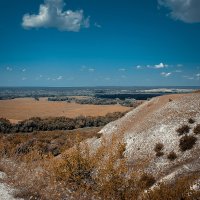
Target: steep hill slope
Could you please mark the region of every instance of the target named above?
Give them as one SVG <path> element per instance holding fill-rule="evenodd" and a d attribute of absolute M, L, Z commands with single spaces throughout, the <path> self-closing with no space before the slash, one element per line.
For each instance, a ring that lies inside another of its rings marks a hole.
<path fill-rule="evenodd" d="M 128 159 L 131 166 L 138 162 L 138 160 L 143 160 L 148 165 L 145 169 L 147 172 L 152 174 L 158 180 L 170 180 L 180 175 L 195 174 L 200 173 L 200 158 L 199 154 L 200 146 L 200 133 L 196 135 L 193 131 L 197 124 L 200 124 L 200 94 L 190 94 L 168 95 L 155 98 L 143 104 L 126 115 L 122 118 L 105 126 L 100 132 L 105 140 L 109 140 L 113 134 L 117 136 L 115 137 L 123 138 L 126 145 L 125 155 Z M 181 150 L 180 145 L 180 140 L 185 136 L 183 135 L 193 136 L 197 139 L 193 139 L 194 146 L 190 149 L 185 150 Z M 184 125 L 188 125 L 190 127 L 189 131 L 180 135 L 176 130 Z M 173 151 L 177 157 L 170 160 L 167 156 Z M 93 145 L 97 145 L 98 141 L 94 141 Z M 160 152 L 157 156 L 155 151 Z M 191 122 L 187 122 L 190 118 Z"/>

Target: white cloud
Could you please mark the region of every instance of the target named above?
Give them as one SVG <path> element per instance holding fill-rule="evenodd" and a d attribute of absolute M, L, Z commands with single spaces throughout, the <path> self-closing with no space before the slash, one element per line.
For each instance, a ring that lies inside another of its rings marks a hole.
<path fill-rule="evenodd" d="M 43 75 L 40 75 L 38 76 L 34 79 L 39 80 L 44 77 L 43 76 Z"/>
<path fill-rule="evenodd" d="M 58 80 L 62 80 L 63 78 L 63 76 L 59 76 L 55 79 Z"/>
<path fill-rule="evenodd" d="M 200 0 L 158 0 L 159 5 L 164 6 L 170 9 L 171 11 L 169 15 L 174 19 L 176 20 L 180 20 L 187 23 L 195 23 L 200 22 Z"/>
<path fill-rule="evenodd" d="M 12 71 L 13 69 L 10 67 L 6 67 L 7 72 L 8 71 Z"/>
<path fill-rule="evenodd" d="M 102 28 L 102 26 L 96 22 L 95 21 L 94 26 L 98 28 Z"/>
<path fill-rule="evenodd" d="M 80 71 L 84 71 L 93 72 L 95 71 L 95 68 L 88 67 L 84 65 L 82 66 L 81 67 Z"/>
<path fill-rule="evenodd" d="M 182 73 L 182 70 L 175 70 L 174 72 L 178 73 Z"/>
<path fill-rule="evenodd" d="M 163 64 L 161 61 L 161 63 L 154 66 L 155 69 L 158 69 L 167 67 L 169 65 Z"/>
<path fill-rule="evenodd" d="M 85 18 L 83 12 L 83 10 L 79 10 L 75 11 L 69 10 L 64 11 L 63 9 L 65 5 L 64 0 L 45 0 L 43 5 L 41 3 L 39 10 L 39 14 L 35 14 L 29 15 L 31 14 L 26 14 L 23 16 L 23 20 L 22 25 L 24 28 L 42 28 L 40 27 L 49 28 L 57 28 L 58 30 L 65 31 L 72 31 L 77 32 L 82 28 L 88 28 L 90 24 L 89 21 L 89 17 Z"/>
<path fill-rule="evenodd" d="M 137 69 L 141 69 L 143 67 L 141 65 L 137 65 L 136 67 Z"/>
<path fill-rule="evenodd" d="M 125 68 L 121 68 L 119 69 L 118 70 L 123 72 L 127 70 Z"/>
<path fill-rule="evenodd" d="M 167 72 L 163 72 L 162 71 L 161 76 L 166 77 L 172 76 L 171 75 L 172 73 L 171 72 L 165 73 Z"/>
<path fill-rule="evenodd" d="M 200 73 L 198 73 L 197 75 L 196 73 L 197 80 L 200 80 Z"/>
<path fill-rule="evenodd" d="M 183 67 L 183 64 L 177 64 L 177 67 Z"/>
<path fill-rule="evenodd" d="M 47 77 L 47 80 L 50 81 L 59 81 L 63 79 L 63 76 L 59 76 L 55 78 L 53 78 Z"/>
<path fill-rule="evenodd" d="M 22 72 L 26 72 L 26 71 L 25 67 L 23 70 L 22 68 Z"/>
<path fill-rule="evenodd" d="M 185 78 L 189 80 L 194 80 L 194 77 L 190 76 L 183 76 L 183 78 Z"/>
<path fill-rule="evenodd" d="M 94 72 L 96 70 L 93 68 L 89 68 L 88 71 L 90 72 Z"/>

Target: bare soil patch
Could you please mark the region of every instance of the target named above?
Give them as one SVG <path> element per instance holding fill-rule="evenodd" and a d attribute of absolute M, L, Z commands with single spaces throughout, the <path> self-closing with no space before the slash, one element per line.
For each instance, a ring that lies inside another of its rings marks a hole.
<path fill-rule="evenodd" d="M 81 115 L 86 116 L 103 116 L 107 114 L 107 113 L 118 112 L 124 112 L 130 110 L 130 108 L 119 105 L 82 105 L 74 103 L 60 102 L 49 102 L 45 99 L 44 98 L 39 101 L 37 101 L 31 98 L 16 98 L 18 99 L 6 100 L 1 100 L 0 103 L 0 117 L 6 118 L 8 119 L 13 123 L 33 117 L 39 117 L 43 118 L 50 117 L 56 117 L 63 116 L 73 118 Z"/>

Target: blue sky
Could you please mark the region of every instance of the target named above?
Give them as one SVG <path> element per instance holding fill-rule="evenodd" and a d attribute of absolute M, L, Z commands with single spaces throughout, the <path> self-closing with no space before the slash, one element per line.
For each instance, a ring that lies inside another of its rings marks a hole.
<path fill-rule="evenodd" d="M 0 0 L 0 86 L 148 86 L 200 86 L 200 0 L 194 0 L 91 0 Z"/>

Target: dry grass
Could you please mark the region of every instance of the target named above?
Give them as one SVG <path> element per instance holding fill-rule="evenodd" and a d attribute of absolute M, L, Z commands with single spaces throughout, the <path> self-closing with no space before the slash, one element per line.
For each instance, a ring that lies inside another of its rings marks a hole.
<path fill-rule="evenodd" d="M 131 109 L 120 105 L 82 105 L 74 103 L 58 102 L 50 102 L 46 100 L 43 100 L 37 101 L 32 98 L 17 98 L 19 99 L 7 100 L 1 100 L 0 103 L 0 117 L 9 119 L 11 122 L 15 123 L 22 120 L 28 119 L 32 117 L 39 117 L 43 118 L 50 117 L 58 117 L 63 116 L 73 118 L 81 115 L 86 116 L 103 116 L 107 114 L 107 113 L 120 112 L 124 112 L 129 110 Z"/>
<path fill-rule="evenodd" d="M 176 183 L 172 190 L 171 186 L 162 185 L 154 190 L 148 190 L 152 186 L 156 183 L 156 179 L 152 175 L 144 173 L 145 163 L 139 165 L 132 168 L 130 168 L 125 156 L 126 145 L 121 137 L 114 135 L 110 141 L 105 141 L 102 137 L 100 146 L 92 153 L 85 139 L 95 136 L 99 137 L 98 132 L 99 128 L 91 128 L 71 131 L 36 132 L 31 134 L 21 134 L 5 135 L 1 136 L 0 141 L 1 162 L 0 168 L 8 174 L 7 182 L 19 189 L 15 196 L 26 199 L 54 200 L 67 199 L 88 199 L 113 199 L 120 200 L 151 199 L 155 200 L 166 199 L 182 199 L 180 198 L 189 199 L 188 193 L 193 197 L 197 196 L 197 192 L 190 191 L 191 179 L 184 179 Z M 54 140 L 63 155 L 55 157 L 51 152 L 46 151 L 46 145 L 50 144 Z M 164 146 L 159 144 L 156 149 L 160 152 Z M 21 145 L 24 146 L 24 151 L 17 151 Z M 143 193 L 147 189 L 148 193 Z M 106 148 L 108 144 L 110 148 Z"/>
<path fill-rule="evenodd" d="M 70 196 L 71 199 L 93 199 L 91 197 L 105 199 L 130 199 L 133 197 L 137 197 L 140 193 L 137 187 L 139 179 L 135 174 L 128 169 L 128 166 L 123 154 L 125 150 L 125 145 L 121 139 L 119 143 L 117 138 L 113 137 L 111 143 L 110 150 L 106 149 L 103 140 L 101 145 L 95 152 L 91 154 L 86 143 L 79 144 L 83 139 L 83 134 L 78 134 L 75 139 L 72 140 L 74 147 L 69 149 L 70 145 L 64 148 L 64 152 L 62 157 L 55 157 L 50 153 L 46 153 L 42 152 L 39 144 L 33 146 L 22 154 L 16 154 L 16 150 L 19 142 L 28 142 L 30 136 L 22 136 L 16 135 L 12 138 L 9 136 L 5 136 L 0 146 L 0 150 L 5 149 L 5 145 L 10 147 L 2 158 L 6 156 L 6 160 L 2 159 L 1 164 L 5 167 L 5 171 L 11 179 L 8 179 L 9 183 L 20 189 L 18 193 L 16 193 L 16 197 L 27 198 L 31 196 L 34 199 L 44 199 L 53 200 L 66 199 Z M 43 140 L 43 133 L 37 133 L 35 136 L 37 137 L 37 141 Z M 45 140 L 51 139 L 49 135 Z M 53 137 L 57 136 L 55 133 Z"/>
<path fill-rule="evenodd" d="M 35 149 L 45 155 L 50 154 L 54 155 L 54 150 L 56 149 L 61 153 L 65 151 L 67 149 L 73 147 L 76 143 L 76 138 L 79 137 L 79 140 L 82 141 L 88 138 L 95 137 L 99 137 L 99 133 L 98 133 L 101 128 L 101 127 L 95 128 L 97 127 L 93 128 L 85 128 L 68 131 L 49 131 L 28 133 L 28 134 L 24 133 L 20 133 L 4 135 L 0 135 L 0 154 L 3 158 L 3 156 L 10 157 L 16 156 L 21 158 L 25 155 L 30 153 L 31 151 Z"/>
<path fill-rule="evenodd" d="M 197 181 L 199 177 L 199 175 L 194 176 L 192 175 L 185 177 L 178 177 L 180 178 L 176 181 L 170 184 L 164 184 L 166 183 L 161 184 L 153 190 L 150 190 L 146 193 L 144 195 L 142 199 L 145 200 L 162 200 L 160 199 L 167 200 L 198 200 L 200 195 L 200 191 L 193 190 L 191 189 L 191 185 L 193 185 L 196 179 Z"/>

